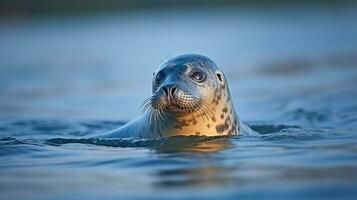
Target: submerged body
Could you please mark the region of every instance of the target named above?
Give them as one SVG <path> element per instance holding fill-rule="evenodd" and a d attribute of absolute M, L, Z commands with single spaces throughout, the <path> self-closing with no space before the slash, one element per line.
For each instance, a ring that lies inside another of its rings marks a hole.
<path fill-rule="evenodd" d="M 182 135 L 217 136 L 241 134 L 243 125 L 236 114 L 227 83 L 222 71 L 213 61 L 206 57 L 199 55 L 189 54 L 176 57 L 164 63 L 154 74 L 152 89 L 153 95 L 144 102 L 144 111 L 140 116 L 123 126 L 100 137 L 110 138 L 131 137 L 154 138 Z"/>

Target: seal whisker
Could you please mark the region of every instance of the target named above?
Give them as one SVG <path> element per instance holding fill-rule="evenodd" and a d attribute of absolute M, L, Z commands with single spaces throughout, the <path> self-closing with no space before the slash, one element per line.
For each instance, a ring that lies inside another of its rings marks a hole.
<path fill-rule="evenodd" d="M 192 117 L 193 115 L 193 120 L 196 116 L 195 117 L 195 112 L 193 112 L 192 102 L 188 102 L 187 106 L 189 110 L 189 114 L 190 112 Z"/>
<path fill-rule="evenodd" d="M 184 104 L 184 108 L 185 112 L 189 112 L 190 114 L 191 111 L 189 105 L 188 106 L 187 102 Z"/>
<path fill-rule="evenodd" d="M 165 111 L 162 111 L 163 121 L 164 125 L 167 127 L 168 127 L 167 120 L 168 117 Z"/>
<path fill-rule="evenodd" d="M 213 112 L 208 104 L 209 103 L 204 102 L 206 101 L 201 100 L 202 105 L 204 106 L 205 110 L 209 116 L 210 117 L 214 116 L 214 112 Z"/>
<path fill-rule="evenodd" d="M 152 109 L 148 108 L 150 109 L 146 110 L 147 115 L 148 117 L 147 124 L 149 127 L 152 122 L 151 120 L 152 116 Z"/>
<path fill-rule="evenodd" d="M 148 109 L 152 107 L 151 103 L 152 103 L 153 96 L 148 97 L 150 98 L 145 99 L 139 108 L 140 110 L 141 108 L 143 113 L 144 112 L 148 111 Z"/>
<path fill-rule="evenodd" d="M 204 105 L 205 104 L 200 104 L 199 110 L 202 114 L 202 117 L 203 121 L 208 120 L 209 122 L 209 118 L 210 118 L 208 114 Z"/>
<path fill-rule="evenodd" d="M 208 109 L 209 109 L 207 105 L 205 105 L 202 101 L 201 105 L 200 109 L 202 109 L 208 116 L 209 114 Z"/>
<path fill-rule="evenodd" d="M 191 107 L 193 107 L 192 109 L 193 111 L 197 110 L 195 111 L 199 114 L 198 115 L 204 116 L 205 115 L 202 109 L 202 105 L 199 100 L 200 99 L 194 99 L 193 103 L 192 101 L 191 103 Z"/>
<path fill-rule="evenodd" d="M 150 104 L 146 105 L 143 109 L 143 112 L 147 111 L 152 109 L 151 105 Z"/>
<path fill-rule="evenodd" d="M 157 122 L 156 114 L 157 116 L 157 114 L 155 109 L 151 108 L 150 109 L 150 121 L 152 124 L 153 120 L 156 124 Z"/>
<path fill-rule="evenodd" d="M 153 117 L 154 113 L 153 109 L 150 109 L 149 112 L 149 123 L 152 124 Z"/>
<path fill-rule="evenodd" d="M 193 98 L 200 103 L 199 104 L 200 106 L 201 104 L 200 109 L 208 115 L 208 118 L 211 118 L 214 114 L 212 113 L 214 113 L 210 108 L 208 104 L 203 100 L 198 98 Z"/>
<path fill-rule="evenodd" d="M 152 96 L 149 97 L 145 99 L 140 107 L 141 107 L 147 103 L 152 100 Z"/>
<path fill-rule="evenodd" d="M 162 114 L 163 116 L 162 112 L 163 114 L 163 110 L 164 109 L 160 108 L 158 110 L 158 116 L 160 120 L 164 123 L 164 120 Z M 166 126 L 166 125 L 165 124 L 165 126 Z"/>
<path fill-rule="evenodd" d="M 150 122 L 155 121 L 153 122 L 157 123 L 157 111 L 151 107 L 150 110 L 150 118 L 149 120 Z"/>
<path fill-rule="evenodd" d="M 208 121 L 209 118 L 207 116 L 206 112 L 205 112 L 203 107 L 202 104 L 201 104 L 198 109 L 198 111 L 202 117 L 202 118 L 204 122 L 206 118 Z"/>
<path fill-rule="evenodd" d="M 207 110 L 207 107 L 203 104 L 201 104 L 201 109 L 204 114 L 204 115 L 207 120 L 209 120 L 210 116 Z"/>

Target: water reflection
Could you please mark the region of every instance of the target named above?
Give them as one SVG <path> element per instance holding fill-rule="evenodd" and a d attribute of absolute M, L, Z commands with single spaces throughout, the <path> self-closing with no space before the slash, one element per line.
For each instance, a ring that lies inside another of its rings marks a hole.
<path fill-rule="evenodd" d="M 288 183 L 294 184 L 292 183 L 302 182 L 307 180 L 311 182 L 315 181 L 319 182 L 323 180 L 329 181 L 334 180 L 348 181 L 349 180 L 355 181 L 357 177 L 357 167 L 353 165 L 339 166 L 322 166 L 317 164 L 316 166 L 304 166 L 297 164 L 269 164 L 255 163 L 247 159 L 245 164 L 233 166 L 216 165 L 208 163 L 206 163 L 207 165 L 183 167 L 172 169 L 160 169 L 154 174 L 156 182 L 153 183 L 157 187 L 163 188 L 188 187 L 198 187 L 200 188 L 218 186 L 235 186 L 264 185 L 274 184 L 278 180 L 284 180 Z"/>
<path fill-rule="evenodd" d="M 236 179 L 232 175 L 236 169 L 235 167 L 215 166 L 202 166 L 198 167 L 191 167 L 172 169 L 166 169 L 160 170 L 155 174 L 159 180 L 155 184 L 155 186 L 160 187 L 193 187 L 191 186 L 202 187 L 219 185 L 223 185 L 229 183 L 230 183 Z"/>
<path fill-rule="evenodd" d="M 159 153 L 163 153 L 188 152 L 202 152 L 200 153 L 207 152 L 205 153 L 212 152 L 219 152 L 219 151 L 233 147 L 232 140 L 228 137 L 212 137 L 182 136 L 178 136 L 176 137 L 171 137 L 163 140 L 160 144 L 156 145 L 155 144 L 153 148 Z"/>

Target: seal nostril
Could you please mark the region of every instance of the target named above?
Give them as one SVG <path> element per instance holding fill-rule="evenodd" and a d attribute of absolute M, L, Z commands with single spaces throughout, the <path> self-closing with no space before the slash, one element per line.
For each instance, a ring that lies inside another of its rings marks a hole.
<path fill-rule="evenodd" d="M 173 86 L 171 89 L 171 96 L 175 96 L 174 95 L 177 89 L 177 86 Z"/>
<path fill-rule="evenodd" d="M 162 87 L 163 90 L 167 97 L 169 95 L 168 90 L 166 87 Z"/>

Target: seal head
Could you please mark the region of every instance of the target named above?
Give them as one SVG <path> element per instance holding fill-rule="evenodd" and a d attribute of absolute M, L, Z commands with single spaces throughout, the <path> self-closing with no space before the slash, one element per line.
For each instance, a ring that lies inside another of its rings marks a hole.
<path fill-rule="evenodd" d="M 154 74 L 152 86 L 153 95 L 148 99 L 147 104 L 156 111 L 153 115 L 156 121 L 170 119 L 171 128 L 168 132 L 175 133 L 169 135 L 185 135 L 189 134 L 202 135 L 216 135 L 233 134 L 238 133 L 238 117 L 236 116 L 225 77 L 221 69 L 209 58 L 199 55 L 189 54 L 176 57 L 164 63 Z"/>
<path fill-rule="evenodd" d="M 186 54 L 171 59 L 161 65 L 157 71 L 153 73 L 152 90 L 152 95 L 143 103 L 144 111 L 141 116 L 119 129 L 113 132 L 114 137 L 121 135 L 125 136 L 154 138 L 181 135 L 199 135 L 210 136 L 238 134 L 240 131 L 240 122 L 234 108 L 226 79 L 221 69 L 210 59 L 202 55 L 190 54 Z"/>

